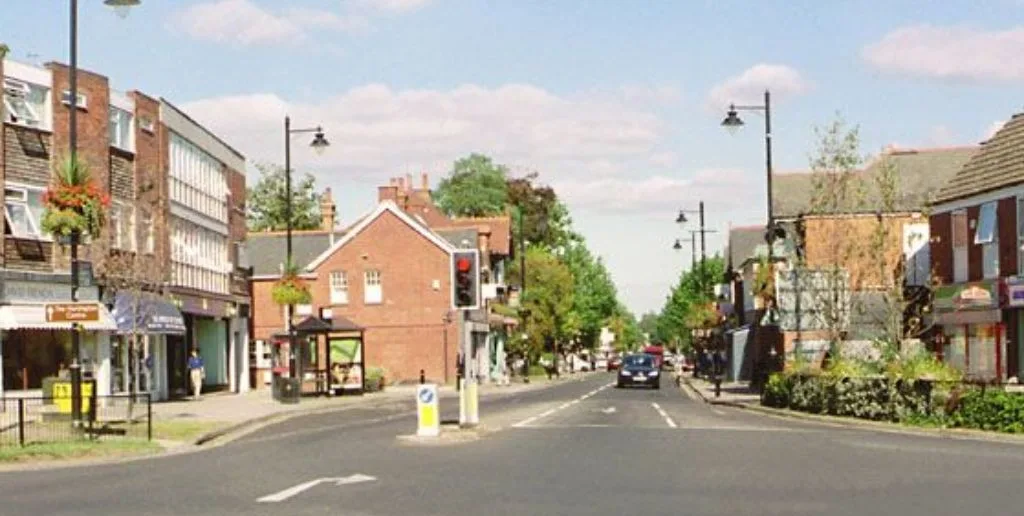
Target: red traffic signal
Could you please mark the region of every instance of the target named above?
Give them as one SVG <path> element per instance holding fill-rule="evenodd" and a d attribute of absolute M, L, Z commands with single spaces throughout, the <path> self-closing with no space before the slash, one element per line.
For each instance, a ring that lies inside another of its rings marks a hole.
<path fill-rule="evenodd" d="M 472 267 L 472 262 L 469 258 L 461 257 L 456 261 L 456 267 L 459 272 L 469 272 Z"/>

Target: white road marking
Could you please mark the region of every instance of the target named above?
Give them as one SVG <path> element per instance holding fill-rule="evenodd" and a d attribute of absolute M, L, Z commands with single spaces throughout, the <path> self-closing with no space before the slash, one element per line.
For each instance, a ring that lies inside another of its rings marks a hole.
<path fill-rule="evenodd" d="M 557 411 L 556 409 L 549 409 L 539 415 L 539 418 L 543 418 L 549 416 Z"/>
<path fill-rule="evenodd" d="M 663 418 L 668 426 L 671 428 L 677 428 L 677 425 L 671 417 L 662 409 L 658 403 L 652 401 L 652 405 L 656 410 Z"/>
<path fill-rule="evenodd" d="M 614 407 L 609 407 L 605 409 L 601 409 L 601 413 L 602 412 L 606 414 L 611 414 L 616 412 L 616 408 Z"/>
<path fill-rule="evenodd" d="M 322 483 L 333 483 L 337 486 L 358 483 L 367 482 L 376 480 L 376 478 L 368 475 L 360 474 L 355 474 L 347 477 L 332 477 L 315 479 L 257 499 L 257 503 L 274 503 L 283 501 L 314 487 Z"/>
<path fill-rule="evenodd" d="M 548 417 L 556 412 L 577 404 L 594 396 L 603 390 L 608 388 L 614 385 L 614 383 L 609 383 L 580 396 L 555 408 L 550 409 L 538 415 L 530 417 L 512 425 L 512 427 L 521 428 L 526 427 L 539 419 Z"/>
<path fill-rule="evenodd" d="M 717 415 L 721 416 L 725 416 L 726 414 L 720 410 L 713 408 L 710 410 Z"/>

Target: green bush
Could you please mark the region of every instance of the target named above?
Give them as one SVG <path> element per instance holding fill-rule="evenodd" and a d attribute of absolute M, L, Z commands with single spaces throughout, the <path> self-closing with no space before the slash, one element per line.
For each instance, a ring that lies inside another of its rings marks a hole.
<path fill-rule="evenodd" d="M 387 372 L 383 367 L 371 367 L 368 368 L 365 380 L 366 390 L 369 392 L 375 392 L 383 390 L 386 382 Z"/>
<path fill-rule="evenodd" d="M 973 389 L 964 393 L 959 399 L 958 405 L 950 416 L 950 426 L 1013 433 L 1024 433 L 1024 396 L 1017 394 L 1011 394 L 1001 390 L 991 389 L 985 390 Z"/>
<path fill-rule="evenodd" d="M 762 391 L 761 401 L 762 405 L 779 408 L 788 408 L 792 394 L 793 382 L 794 376 L 780 373 L 772 373 Z"/>

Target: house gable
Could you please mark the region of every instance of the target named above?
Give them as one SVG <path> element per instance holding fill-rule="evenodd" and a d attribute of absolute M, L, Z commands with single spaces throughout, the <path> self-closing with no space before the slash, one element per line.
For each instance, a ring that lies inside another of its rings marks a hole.
<path fill-rule="evenodd" d="M 386 214 L 396 217 L 411 229 L 449 255 L 455 251 L 454 247 L 442 238 L 412 218 L 391 201 L 383 201 L 368 215 L 364 217 L 333 245 L 308 264 L 306 270 L 311 271 L 315 270 L 333 254 L 357 237 L 370 226 Z"/>

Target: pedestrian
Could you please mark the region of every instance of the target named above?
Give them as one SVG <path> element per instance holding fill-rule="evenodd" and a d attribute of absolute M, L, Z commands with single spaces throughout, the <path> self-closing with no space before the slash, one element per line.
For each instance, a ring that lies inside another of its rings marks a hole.
<path fill-rule="evenodd" d="M 193 390 L 193 399 L 198 400 L 200 396 L 203 381 L 205 378 L 205 371 L 203 359 L 199 355 L 198 350 L 192 349 L 191 356 L 188 361 L 188 367 Z"/>

